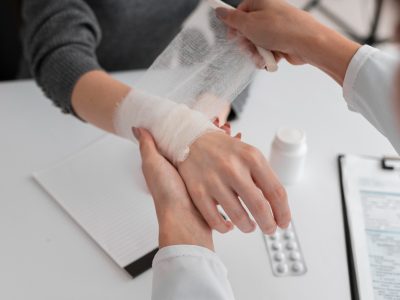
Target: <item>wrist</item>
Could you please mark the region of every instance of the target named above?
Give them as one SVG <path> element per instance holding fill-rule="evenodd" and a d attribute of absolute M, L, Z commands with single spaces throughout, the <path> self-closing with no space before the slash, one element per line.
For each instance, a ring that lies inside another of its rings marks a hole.
<path fill-rule="evenodd" d="M 130 91 L 130 87 L 123 83 L 113 78 L 108 74 L 103 71 L 96 70 L 88 72 L 81 77 L 75 85 L 72 94 L 72 105 L 77 115 L 82 119 L 102 129 L 112 133 L 115 133 L 113 122 L 113 116 L 115 108 L 118 104 Z"/>
<path fill-rule="evenodd" d="M 303 46 L 300 56 L 305 62 L 318 68 L 325 72 L 342 85 L 344 80 L 347 69 L 353 56 L 361 46 L 361 45 L 348 39 L 339 33 L 317 22 L 316 23 L 313 32 L 308 36 L 302 44 Z"/>
<path fill-rule="evenodd" d="M 180 104 L 168 99 L 148 94 L 147 92 L 135 89 L 130 92 L 120 103 L 114 113 L 114 124 L 115 132 L 120 136 L 128 139 L 135 140 L 132 130 L 133 127 L 138 128 L 143 128 L 149 130 L 157 144 L 159 151 L 175 165 L 185 160 L 189 154 L 190 146 L 196 139 L 208 131 L 221 131 L 201 113 L 190 108 L 184 104 Z"/>
<path fill-rule="evenodd" d="M 157 213 L 159 221 L 159 247 L 161 248 L 174 245 L 195 245 L 204 247 L 214 251 L 214 248 L 211 229 L 207 226 L 203 220 L 191 217 L 192 212 L 177 213 L 180 208 L 177 208 L 173 210 L 165 211 L 161 214 Z M 182 218 L 182 215 L 190 217 Z M 199 214 L 198 218 L 202 218 Z"/>

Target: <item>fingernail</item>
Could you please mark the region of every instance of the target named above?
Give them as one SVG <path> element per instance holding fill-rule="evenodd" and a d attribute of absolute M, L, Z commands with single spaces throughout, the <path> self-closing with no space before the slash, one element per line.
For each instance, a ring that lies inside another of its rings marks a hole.
<path fill-rule="evenodd" d="M 225 122 L 225 126 L 229 128 L 231 128 L 231 127 L 230 123 L 227 122 L 226 124 Z"/>
<path fill-rule="evenodd" d="M 219 117 L 216 117 L 213 123 L 217 126 L 219 127 L 220 122 Z"/>
<path fill-rule="evenodd" d="M 140 138 L 141 133 L 139 128 L 137 128 L 133 127 L 132 130 L 133 133 L 136 139 L 139 140 Z"/>
<path fill-rule="evenodd" d="M 232 231 L 234 229 L 234 225 L 229 221 L 228 222 L 228 231 Z"/>
<path fill-rule="evenodd" d="M 282 226 L 279 226 L 279 228 L 284 229 L 288 229 L 288 228 L 290 224 L 291 223 L 288 223 Z"/>
<path fill-rule="evenodd" d="M 273 227 L 275 228 L 268 229 L 266 232 L 266 234 L 270 236 L 275 234 L 275 233 L 277 229 L 277 227 Z"/>
<path fill-rule="evenodd" d="M 254 232 L 256 230 L 257 226 L 255 222 L 251 220 L 251 226 L 252 228 L 251 232 Z"/>
<path fill-rule="evenodd" d="M 266 67 L 266 63 L 264 59 L 262 58 L 258 58 L 257 67 L 260 69 L 265 69 Z"/>
<path fill-rule="evenodd" d="M 242 136 L 242 135 L 240 132 L 236 134 L 235 137 L 237 139 L 241 140 Z"/>
<path fill-rule="evenodd" d="M 228 10 L 224 8 L 217 8 L 216 10 L 216 14 L 217 18 L 224 20 L 227 16 L 228 14 Z"/>

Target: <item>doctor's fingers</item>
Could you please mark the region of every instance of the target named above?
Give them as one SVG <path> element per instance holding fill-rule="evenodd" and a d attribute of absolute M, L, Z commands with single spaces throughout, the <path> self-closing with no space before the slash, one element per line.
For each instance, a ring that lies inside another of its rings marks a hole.
<path fill-rule="evenodd" d="M 285 58 L 284 54 L 281 54 L 283 53 L 276 51 L 274 51 L 272 52 L 277 63 L 278 63 L 283 59 Z"/>
<path fill-rule="evenodd" d="M 243 232 L 248 233 L 254 231 L 255 227 L 255 223 L 251 220 L 247 212 L 243 207 L 237 195 L 224 184 L 216 184 L 213 186 L 212 195 L 216 200 L 223 208 L 233 223 L 235 225 Z"/>
<path fill-rule="evenodd" d="M 221 7 L 216 9 L 216 16 L 231 28 L 232 28 L 236 30 L 245 35 L 246 35 L 247 31 L 248 24 L 251 22 L 251 18 L 249 14 L 243 11 L 237 9 L 233 10 Z"/>
<path fill-rule="evenodd" d="M 142 165 L 143 171 L 147 172 L 150 170 L 152 171 L 153 169 L 149 167 L 150 163 L 152 165 L 156 162 L 161 158 L 162 158 L 159 152 L 158 151 L 153 138 L 149 132 L 147 130 L 139 128 L 133 128 L 133 132 L 139 143 L 140 152 L 142 160 Z"/>
<path fill-rule="evenodd" d="M 228 39 L 236 39 L 237 44 L 238 42 L 239 47 L 243 52 L 244 53 L 249 55 L 254 63 L 257 67 L 258 68 L 264 68 L 265 66 L 265 61 L 263 57 L 260 54 L 256 46 L 249 40 L 242 35 L 235 29 L 228 27 Z"/>
<path fill-rule="evenodd" d="M 280 0 L 244 0 L 238 5 L 237 9 L 242 10 L 240 11 L 248 12 L 256 10 L 259 10 L 263 8 L 267 5 L 272 1 L 282 1 Z"/>
<path fill-rule="evenodd" d="M 238 39 L 239 45 L 243 52 L 248 54 L 251 58 L 256 67 L 261 69 L 265 67 L 265 61 L 263 57 L 260 54 L 257 48 L 251 41 L 246 38 L 242 36 L 241 35 Z"/>
<path fill-rule="evenodd" d="M 252 4 L 253 1 L 251 0 L 245 0 L 241 2 L 237 7 L 237 9 L 241 10 L 245 12 L 246 12 L 250 11 Z"/>

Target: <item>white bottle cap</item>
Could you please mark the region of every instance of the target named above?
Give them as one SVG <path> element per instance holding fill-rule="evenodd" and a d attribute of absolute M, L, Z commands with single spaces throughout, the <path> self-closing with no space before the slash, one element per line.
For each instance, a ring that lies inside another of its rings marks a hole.
<path fill-rule="evenodd" d="M 285 151 L 296 151 L 300 147 L 306 143 L 306 136 L 304 132 L 302 130 L 294 128 L 281 128 L 277 131 L 276 136 L 274 142 L 276 146 Z"/>

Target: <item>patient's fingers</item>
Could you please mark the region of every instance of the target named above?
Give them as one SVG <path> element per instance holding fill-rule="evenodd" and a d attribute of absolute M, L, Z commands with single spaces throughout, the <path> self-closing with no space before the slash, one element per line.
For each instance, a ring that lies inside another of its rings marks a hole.
<path fill-rule="evenodd" d="M 246 212 L 237 196 L 223 184 L 219 184 L 221 185 L 217 185 L 213 193 L 217 201 L 223 208 L 231 220 L 241 231 L 246 233 L 254 231 L 255 227 L 255 223 L 251 220 L 247 212 Z"/>
<path fill-rule="evenodd" d="M 221 129 L 225 131 L 228 135 L 231 135 L 231 127 L 230 123 L 225 123 L 224 125 L 220 127 Z"/>
<path fill-rule="evenodd" d="M 220 122 L 218 117 L 216 117 L 213 122 L 214 125 L 218 127 L 221 125 L 219 124 Z"/>
<path fill-rule="evenodd" d="M 233 159 L 227 163 L 224 169 L 227 176 L 225 177 L 225 182 L 241 198 L 255 219 L 262 231 L 267 234 L 272 233 L 276 228 L 276 223 L 269 203 L 269 199 L 264 196 L 260 189 L 272 178 L 270 174 L 261 178 L 257 178 L 257 182 L 254 182 L 253 177 L 252 170 L 258 168 L 265 168 L 265 159 L 262 153 L 258 149 L 246 144 L 239 144 L 240 161 Z M 275 180 L 274 176 L 271 180 Z M 248 166 L 248 169 L 243 166 Z M 271 193 L 266 194 L 271 196 Z M 263 185 L 260 184 L 259 179 Z"/>
<path fill-rule="evenodd" d="M 219 212 L 216 205 L 216 202 L 210 198 L 205 194 L 199 197 L 192 196 L 193 192 L 189 194 L 191 194 L 192 198 L 197 200 L 193 202 L 199 211 L 207 223 L 212 229 L 216 230 L 221 233 L 225 233 L 233 229 L 233 224 L 229 221 L 224 219 Z"/>
<path fill-rule="evenodd" d="M 178 168 L 193 201 L 200 212 L 211 227 L 221 232 L 227 232 L 229 228 L 218 213 L 214 200 L 218 201 L 237 226 L 244 231 L 249 231 L 248 213 L 237 198 L 237 194 L 243 201 L 264 233 L 269 234 L 273 233 L 277 226 L 272 209 L 277 217 L 277 221 L 281 226 L 285 223 L 288 216 L 287 212 L 280 212 L 287 208 L 284 200 L 279 200 L 283 194 L 280 187 L 272 173 L 260 170 L 268 167 L 264 156 L 259 150 L 238 140 L 239 134 L 235 139 L 219 132 L 203 135 L 191 148 L 191 152 L 187 160 L 181 163 Z M 273 183 L 268 185 L 269 180 Z"/>
<path fill-rule="evenodd" d="M 213 124 L 223 130 L 229 135 L 231 135 L 231 126 L 229 122 L 227 122 L 221 126 L 219 125 L 220 121 L 218 117 L 213 121 Z"/>
<path fill-rule="evenodd" d="M 268 164 L 264 158 L 264 161 L 259 165 L 254 166 L 252 169 L 252 175 L 254 180 L 256 184 L 261 190 L 263 194 L 268 200 L 272 209 L 274 216 L 276 222 L 279 227 L 286 228 L 289 224 L 291 219 L 291 215 L 287 197 L 286 191 L 273 172 L 271 168 Z M 265 178 L 269 178 L 269 180 L 265 180 Z"/>
<path fill-rule="evenodd" d="M 265 198 L 262 193 L 254 184 L 249 176 L 247 182 L 252 182 L 247 184 L 242 184 L 247 181 L 243 180 L 235 185 L 240 196 L 243 201 L 249 210 L 259 226 L 263 233 L 267 234 L 271 234 L 275 232 L 277 226 L 269 204 Z"/>

